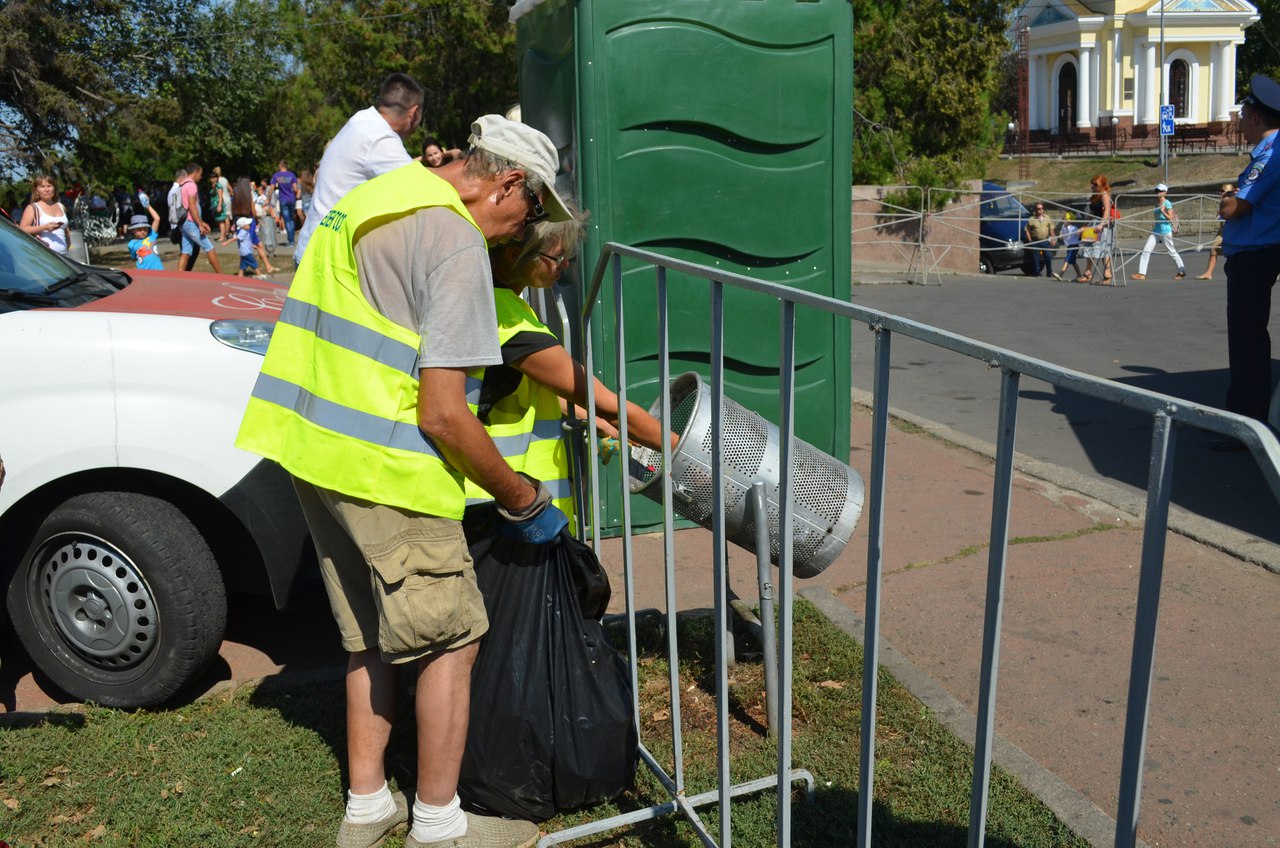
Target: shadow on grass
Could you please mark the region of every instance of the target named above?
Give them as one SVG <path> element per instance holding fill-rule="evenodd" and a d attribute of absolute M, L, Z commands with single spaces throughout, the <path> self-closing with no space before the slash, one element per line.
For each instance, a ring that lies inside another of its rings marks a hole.
<path fill-rule="evenodd" d="M 845 788 L 818 788 L 811 803 L 800 792 L 794 797 L 791 812 L 791 844 L 800 848 L 851 848 L 857 844 L 858 792 Z M 950 823 L 914 820 L 895 815 L 888 805 L 875 801 L 872 813 L 872 844 L 878 848 L 961 848 L 968 844 L 967 828 Z M 683 848 L 699 841 L 681 813 L 675 812 L 653 820 L 626 826 L 572 842 L 578 848 L 616 848 L 621 845 L 649 848 Z M 776 845 L 776 806 L 769 797 L 762 805 L 757 796 L 734 801 L 733 844 L 742 848 L 765 848 Z M 719 807 L 712 804 L 698 809 L 698 815 L 712 838 L 719 842 Z M 736 814 L 749 806 L 763 808 L 767 821 L 750 821 L 740 824 Z M 990 848 L 1024 848 L 1024 843 L 989 834 L 983 843 Z M 641 804 L 608 809 L 608 815 L 644 808 Z M 580 815 L 575 820 L 575 824 L 604 819 L 606 815 Z M 759 796 L 772 796 L 772 790 L 764 790 Z"/>
<path fill-rule="evenodd" d="M 255 708 L 274 710 L 288 723 L 311 730 L 329 749 L 340 771 L 342 784 L 350 785 L 347 757 L 347 736 L 345 722 L 345 686 L 342 680 L 317 682 L 301 685 L 288 677 L 266 679 L 257 686 L 250 697 L 250 702 Z M 416 782 L 416 731 L 414 719 L 413 684 L 415 664 L 410 663 L 401 671 L 393 730 L 386 756 L 388 775 L 393 789 L 398 788 L 411 794 Z"/>
<path fill-rule="evenodd" d="M 797 601 L 793 768 L 809 769 L 818 785 L 811 803 L 794 789 L 791 817 L 792 844 L 806 848 L 847 848 L 856 844 L 861 650 L 805 601 Z M 877 846 L 965 846 L 971 752 L 943 729 L 884 672 L 872 841 Z M 708 617 L 682 616 L 679 623 L 681 709 L 686 795 L 693 796 L 718 786 L 713 625 Z M 658 780 L 642 762 L 635 787 L 609 802 L 587 810 L 564 813 L 540 826 L 549 833 L 657 807 L 661 815 L 572 842 L 594 848 L 675 848 L 700 843 L 697 835 Z M 267 680 L 249 696 L 255 708 L 275 711 L 291 725 L 306 728 L 326 746 L 341 772 L 341 785 L 348 785 L 343 685 L 337 682 L 299 686 Z M 761 721 L 763 683 L 760 663 L 740 662 L 731 675 L 729 698 L 731 771 L 734 782 L 766 778 L 776 770 L 776 747 Z M 1020 785 L 996 771 L 985 845 L 997 848 L 1037 848 L 1082 844 Z M 665 635 L 660 622 L 638 630 L 641 738 L 659 764 L 671 771 L 673 744 L 662 715 L 670 705 Z M 763 848 L 777 844 L 777 802 L 773 787 L 732 800 L 733 843 L 741 848 Z M 416 750 L 410 673 L 406 670 L 387 760 L 389 777 L 408 792 L 415 784 Z M 719 833 L 719 806 L 712 802 L 696 812 L 714 839 Z M 739 650 L 756 649 L 743 639 Z"/>

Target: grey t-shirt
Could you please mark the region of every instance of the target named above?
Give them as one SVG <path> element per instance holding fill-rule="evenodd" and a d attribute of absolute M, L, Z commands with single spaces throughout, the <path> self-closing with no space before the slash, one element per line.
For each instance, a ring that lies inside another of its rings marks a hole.
<path fill-rule="evenodd" d="M 387 318 L 422 335 L 417 367 L 468 368 L 500 364 L 502 360 L 499 344 L 490 265 L 485 240 L 477 229 L 455 212 L 442 206 L 421 209 L 370 230 L 353 245 L 363 295 Z"/>

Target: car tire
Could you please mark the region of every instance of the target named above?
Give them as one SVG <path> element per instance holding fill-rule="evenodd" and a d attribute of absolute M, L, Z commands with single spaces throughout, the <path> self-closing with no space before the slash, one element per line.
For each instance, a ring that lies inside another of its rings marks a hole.
<path fill-rule="evenodd" d="M 75 496 L 52 511 L 39 527 L 10 584 L 8 604 L 13 626 L 34 664 L 72 697 L 106 706 L 128 708 L 155 706 L 171 698 L 205 668 L 218 650 L 226 627 L 226 595 L 220 572 L 210 549 L 194 525 L 176 506 L 162 499 L 136 493 L 100 492 Z"/>
<path fill-rule="evenodd" d="M 991 260 L 986 257 L 980 257 L 979 262 L 979 272 L 985 274 L 991 274 L 995 273 L 994 265 L 992 264 Z"/>

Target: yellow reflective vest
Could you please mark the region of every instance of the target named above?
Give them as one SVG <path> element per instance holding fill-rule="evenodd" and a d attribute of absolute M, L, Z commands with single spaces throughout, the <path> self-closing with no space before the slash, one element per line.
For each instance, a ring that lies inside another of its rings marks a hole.
<path fill-rule="evenodd" d="M 447 464 L 438 450 L 418 426 L 418 357 L 422 337 L 382 315 L 361 293 L 353 244 L 361 232 L 427 207 L 446 206 L 476 226 L 453 187 L 415 161 L 358 186 L 330 210 L 316 229 L 292 283 L 236 439 L 237 447 L 277 461 L 291 474 L 315 485 L 365 500 L 447 518 L 461 518 L 465 505 L 462 475 Z"/>
<path fill-rule="evenodd" d="M 514 392 L 496 401 L 488 412 L 486 428 L 500 452 L 515 471 L 522 471 L 542 481 L 550 490 L 554 503 L 569 517 L 572 527 L 574 519 L 574 503 L 566 450 L 561 427 L 562 415 L 558 396 L 547 387 L 523 375 Z M 511 290 L 497 286 L 494 293 L 500 344 L 505 344 L 518 333 L 533 332 L 555 336 L 538 318 L 528 303 Z M 468 479 L 465 483 L 467 505 L 492 502 L 492 496 Z M 476 388 L 483 383 L 485 369 L 475 369 L 469 374 L 468 385 Z M 479 394 L 469 394 L 468 402 L 475 405 Z"/>

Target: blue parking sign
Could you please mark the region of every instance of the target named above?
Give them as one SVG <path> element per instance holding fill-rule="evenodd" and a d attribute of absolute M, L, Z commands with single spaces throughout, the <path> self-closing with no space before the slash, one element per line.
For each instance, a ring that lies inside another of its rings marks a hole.
<path fill-rule="evenodd" d="M 1174 123 L 1174 109 L 1173 105 L 1162 105 L 1160 108 L 1160 134 L 1163 136 L 1171 136 L 1175 134 Z"/>

